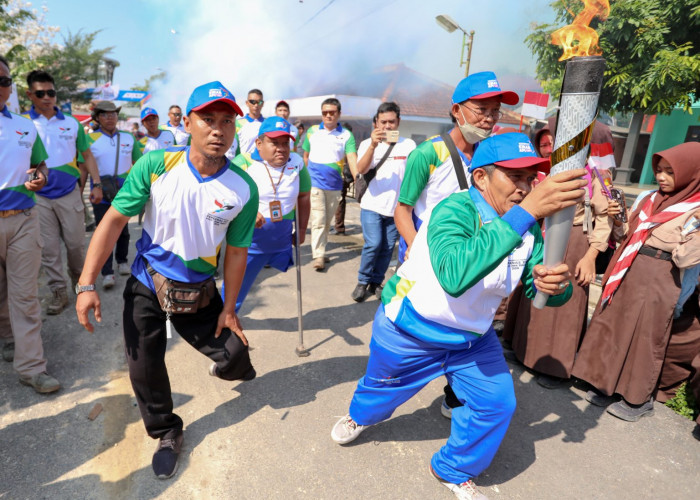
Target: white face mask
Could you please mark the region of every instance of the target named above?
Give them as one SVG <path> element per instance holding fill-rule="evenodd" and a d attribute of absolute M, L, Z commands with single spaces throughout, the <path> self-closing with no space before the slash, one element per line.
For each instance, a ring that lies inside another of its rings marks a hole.
<path fill-rule="evenodd" d="M 492 129 L 486 130 L 475 126 L 469 123 L 464 116 L 460 105 L 460 113 L 464 121 L 464 124 L 457 124 L 463 136 L 468 143 L 474 144 L 483 140 L 487 138 L 491 135 Z"/>

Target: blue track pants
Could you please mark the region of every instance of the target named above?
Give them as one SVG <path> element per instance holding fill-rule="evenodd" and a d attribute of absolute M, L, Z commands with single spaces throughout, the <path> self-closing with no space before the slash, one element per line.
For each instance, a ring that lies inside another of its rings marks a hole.
<path fill-rule="evenodd" d="M 433 379 L 445 375 L 458 398 L 465 406 L 453 408 L 450 435 L 447 442 L 433 457 L 431 463 L 434 470 L 442 479 L 459 484 L 478 475 L 489 466 L 504 437 L 515 409 L 515 397 L 512 378 L 504 358 L 498 338 L 492 329 L 482 337 L 466 346 L 454 349 L 432 345 L 409 335 L 397 328 L 384 314 L 384 307 L 380 306 L 374 319 L 370 352 L 366 374 L 359 382 L 351 402 L 349 412 L 352 419 L 360 425 L 372 425 L 389 418 L 397 407 L 409 399 Z"/>

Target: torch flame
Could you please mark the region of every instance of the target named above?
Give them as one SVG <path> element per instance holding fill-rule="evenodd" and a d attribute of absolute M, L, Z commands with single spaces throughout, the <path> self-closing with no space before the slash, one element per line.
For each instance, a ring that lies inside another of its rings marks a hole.
<path fill-rule="evenodd" d="M 593 18 L 597 17 L 602 20 L 607 19 L 610 9 L 608 0 L 581 0 L 584 4 L 584 8 L 574 19 L 571 24 L 559 29 L 552 33 L 551 38 L 551 44 L 560 45 L 563 49 L 563 53 L 559 60 L 562 61 L 575 56 L 584 56 L 601 55 L 602 51 L 598 45 L 598 35 L 595 30 L 588 26 Z M 574 44 L 575 40 L 579 43 Z"/>

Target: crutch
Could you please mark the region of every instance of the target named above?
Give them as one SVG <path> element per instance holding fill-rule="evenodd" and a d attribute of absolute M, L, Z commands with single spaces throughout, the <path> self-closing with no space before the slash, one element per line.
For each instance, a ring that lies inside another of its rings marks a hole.
<path fill-rule="evenodd" d="M 299 215 L 298 204 L 295 208 L 294 228 L 295 242 L 295 260 L 296 272 L 297 294 L 298 326 L 299 342 L 295 350 L 298 357 L 306 357 L 310 355 L 310 352 L 304 347 L 303 338 L 303 319 L 302 302 L 301 279 L 301 266 L 300 255 L 299 232 Z"/>

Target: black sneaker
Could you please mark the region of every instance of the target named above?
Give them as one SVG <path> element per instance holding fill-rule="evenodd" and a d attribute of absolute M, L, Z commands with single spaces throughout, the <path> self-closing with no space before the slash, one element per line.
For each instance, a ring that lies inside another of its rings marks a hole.
<path fill-rule="evenodd" d="M 152 467 L 155 474 L 158 479 L 167 479 L 172 477 L 177 470 L 179 453 L 180 453 L 183 440 L 183 435 L 181 431 L 175 438 L 161 438 L 158 446 L 152 458 Z"/>
<path fill-rule="evenodd" d="M 381 295 L 383 290 L 383 287 L 381 283 L 377 284 L 378 283 L 370 283 L 368 286 L 367 290 L 370 295 L 374 295 L 379 299 L 381 299 Z"/>
<path fill-rule="evenodd" d="M 557 388 L 562 385 L 565 381 L 565 379 L 559 377 L 551 376 L 544 374 L 538 374 L 535 379 L 538 384 L 543 387 L 547 389 L 553 389 Z"/>
<path fill-rule="evenodd" d="M 358 283 L 351 295 L 351 298 L 356 302 L 362 302 L 365 300 L 365 296 L 368 286 L 368 284 Z"/>

